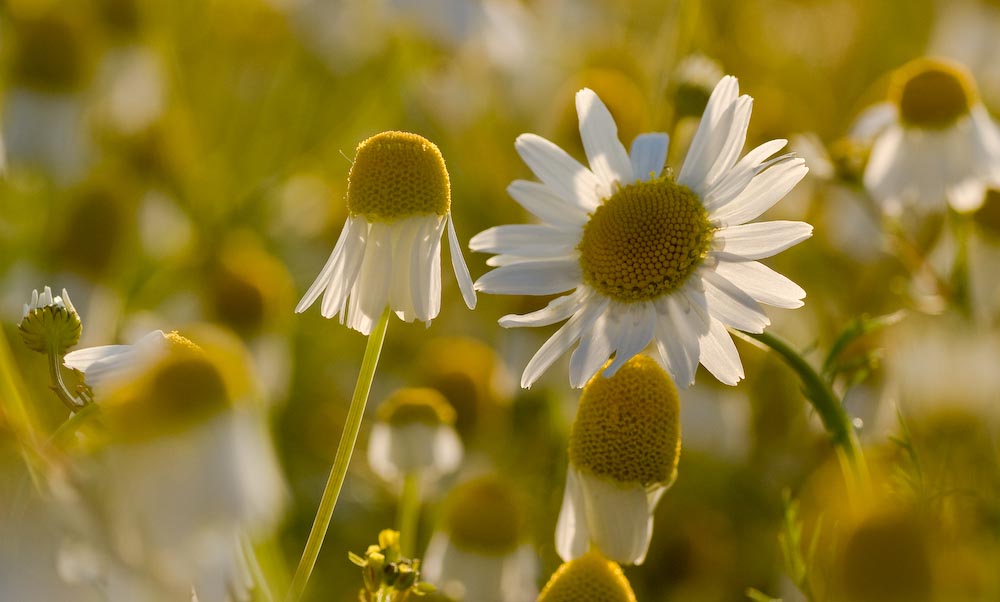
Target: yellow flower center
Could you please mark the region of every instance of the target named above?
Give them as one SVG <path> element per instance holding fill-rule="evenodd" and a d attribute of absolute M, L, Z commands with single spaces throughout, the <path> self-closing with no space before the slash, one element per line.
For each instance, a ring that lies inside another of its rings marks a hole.
<path fill-rule="evenodd" d="M 522 521 L 521 513 L 516 499 L 508 484 L 491 477 L 482 477 L 462 484 L 453 491 L 445 516 L 445 525 L 453 543 L 461 548 L 491 555 L 506 555 L 517 547 Z"/>
<path fill-rule="evenodd" d="M 920 128 L 938 129 L 950 126 L 961 117 L 968 114 L 977 97 L 975 85 L 969 73 L 961 65 L 936 59 L 918 59 L 900 68 L 893 76 L 892 97 L 899 108 L 901 119 L 905 124 Z"/>
<path fill-rule="evenodd" d="M 637 182 L 621 188 L 599 206 L 585 226 L 579 249 L 584 282 L 606 296 L 625 303 L 651 300 L 679 289 L 704 258 L 710 246 L 713 230 L 705 210 L 697 196 L 689 189 L 666 178 L 647 182 Z"/>
<path fill-rule="evenodd" d="M 455 421 L 455 412 L 443 395 L 435 389 L 427 388 L 403 388 L 392 394 L 378 409 L 378 420 L 396 426 L 420 423 L 430 426 L 453 425 Z"/>
<path fill-rule="evenodd" d="M 643 354 L 632 358 L 610 378 L 603 378 L 600 371 L 588 382 L 583 391 L 569 440 L 569 457 L 576 467 L 621 483 L 637 483 L 646 486 L 656 483 L 671 483 L 675 477 L 681 446 L 679 396 L 673 381 L 654 360 Z"/>
<path fill-rule="evenodd" d="M 415 215 L 446 215 L 450 208 L 450 181 L 444 160 L 437 146 L 419 135 L 396 131 L 387 131 L 367 139 L 358 146 L 349 177 L 347 195 L 347 205 L 350 215 L 361 215 L 369 221 L 391 222 Z"/>
<path fill-rule="evenodd" d="M 199 354 L 203 353 L 202 348 L 187 338 L 181 335 L 176 330 L 170 332 L 165 335 L 169 348 L 173 351 Z"/>
<path fill-rule="evenodd" d="M 592 551 L 560 566 L 550 579 L 538 597 L 538 602 L 636 602 L 636 597 L 620 566 L 602 557 L 596 551 Z"/>

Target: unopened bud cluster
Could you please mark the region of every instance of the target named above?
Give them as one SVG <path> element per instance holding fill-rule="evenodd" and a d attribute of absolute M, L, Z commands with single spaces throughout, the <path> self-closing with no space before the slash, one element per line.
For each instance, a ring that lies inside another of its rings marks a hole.
<path fill-rule="evenodd" d="M 435 590 L 431 584 L 420 582 L 420 560 L 403 557 L 400 550 L 399 532 L 387 529 L 380 532 L 377 543 L 369 546 L 363 557 L 349 552 L 350 561 L 362 568 L 364 586 L 359 595 L 360 600 L 373 602 L 377 601 L 402 602 L 409 600 L 411 595 L 422 596 Z"/>

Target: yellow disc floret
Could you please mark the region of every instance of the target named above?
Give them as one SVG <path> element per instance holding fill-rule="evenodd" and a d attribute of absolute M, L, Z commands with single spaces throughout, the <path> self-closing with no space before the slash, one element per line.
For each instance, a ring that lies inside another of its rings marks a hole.
<path fill-rule="evenodd" d="M 490 555 L 505 555 L 515 549 L 519 541 L 522 522 L 521 512 L 516 498 L 509 485 L 494 477 L 482 477 L 464 483 L 455 489 L 451 495 L 445 516 L 445 527 L 453 543 L 460 548 Z"/>
<path fill-rule="evenodd" d="M 916 127 L 935 129 L 947 127 L 960 118 L 968 114 L 977 97 L 975 86 L 971 76 L 963 66 L 949 61 L 927 58 L 915 60 L 900 68 L 893 76 L 892 89 L 892 98 L 898 106 L 901 120 L 906 124 Z"/>
<path fill-rule="evenodd" d="M 598 552 L 592 551 L 560 566 L 550 579 L 538 597 L 538 602 L 636 602 L 635 595 L 621 568 L 615 563 L 604 558 Z"/>
<path fill-rule="evenodd" d="M 679 396 L 673 381 L 654 360 L 643 354 L 629 360 L 613 377 L 604 378 L 601 370 L 588 382 L 583 391 L 569 441 L 569 457 L 576 468 L 622 483 L 637 483 L 645 486 L 673 482 L 680 452 Z"/>
<path fill-rule="evenodd" d="M 599 292 L 621 302 L 647 301 L 676 291 L 699 265 L 709 249 L 713 230 L 705 210 L 697 196 L 689 189 L 665 177 L 652 181 L 634 183 L 619 189 L 596 210 L 585 227 L 579 249 L 583 280 Z"/>
<path fill-rule="evenodd" d="M 378 409 L 378 420 L 396 426 L 402 426 L 415 423 L 421 423 L 430 426 L 453 425 L 455 421 L 455 412 L 443 395 L 434 388 L 402 388 L 392 394 Z"/>
<path fill-rule="evenodd" d="M 369 221 L 391 222 L 415 215 L 446 215 L 450 209 L 450 181 L 444 160 L 437 146 L 419 135 L 396 131 L 387 131 L 367 139 L 358 146 L 348 180 L 347 205 L 350 215 L 361 215 Z"/>

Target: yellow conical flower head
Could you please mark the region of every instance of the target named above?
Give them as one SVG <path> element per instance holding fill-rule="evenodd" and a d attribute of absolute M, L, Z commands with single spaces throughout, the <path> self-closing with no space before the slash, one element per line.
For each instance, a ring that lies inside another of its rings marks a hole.
<path fill-rule="evenodd" d="M 452 492 L 445 516 L 445 527 L 453 544 L 463 549 L 493 556 L 503 556 L 517 548 L 522 522 L 522 516 L 516 498 L 508 484 L 494 477 L 481 477 L 462 484 Z"/>
<path fill-rule="evenodd" d="M 645 355 L 637 355 L 631 359 L 609 379 L 602 376 L 603 368 L 588 382 L 583 391 L 569 441 L 569 458 L 576 467 L 621 483 L 636 483 L 647 485 L 672 482 L 675 476 L 680 450 L 679 396 L 674 383 L 657 362 Z"/>
<path fill-rule="evenodd" d="M 396 426 L 401 426 L 417 423 L 425 424 L 429 426 L 454 425 L 455 419 L 455 412 L 446 399 L 440 392 L 430 388 L 403 388 L 392 394 L 378 409 L 378 420 Z"/>
<path fill-rule="evenodd" d="M 922 58 L 911 62 L 897 70 L 892 79 L 892 97 L 899 109 L 902 121 L 906 124 L 921 128 L 936 129 L 948 127 L 961 117 L 966 116 L 977 99 L 977 93 L 974 81 L 964 66 L 950 61 L 940 59 Z"/>
<path fill-rule="evenodd" d="M 604 558 L 597 552 L 591 551 L 577 559 L 564 563 L 552 576 L 538 597 L 538 602 L 636 602 L 636 597 L 620 566 Z"/>
<path fill-rule="evenodd" d="M 450 211 L 450 181 L 443 157 L 435 144 L 419 135 L 397 131 L 387 131 L 364 140 L 358 147 L 349 176 L 347 195 L 347 205 L 350 215 L 361 215 L 370 222 L 392 222 L 411 216 L 434 214 L 444 216 Z"/>
<path fill-rule="evenodd" d="M 137 441 L 178 432 L 205 421 L 232 406 L 233 397 L 227 382 L 232 371 L 221 364 L 221 358 L 211 356 L 194 343 L 174 331 L 166 335 L 168 346 L 167 352 L 134 379 L 118 387 L 101 404 L 113 438 L 120 441 Z"/>

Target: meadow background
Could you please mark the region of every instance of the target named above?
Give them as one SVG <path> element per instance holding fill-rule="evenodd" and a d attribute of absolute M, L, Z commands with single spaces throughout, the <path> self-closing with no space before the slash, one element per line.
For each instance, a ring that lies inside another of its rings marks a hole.
<path fill-rule="evenodd" d="M 676 169 L 695 127 L 705 83 L 683 82 L 677 67 L 692 53 L 712 59 L 756 100 L 746 148 L 774 138 L 790 138 L 811 169 L 810 176 L 764 218 L 806 220 L 816 228 L 812 239 L 767 263 L 800 284 L 809 294 L 800 311 L 770 310 L 772 327 L 819 365 L 842 332 L 864 316 L 896 315 L 892 325 L 857 338 L 839 357 L 837 387 L 858 419 L 878 486 L 916 510 L 916 528 L 888 534 L 843 560 L 845 533 L 838 530 L 841 479 L 828 438 L 805 402 L 795 376 L 773 355 L 738 339 L 747 380 L 727 388 L 701 369 L 695 385 L 682 393 L 683 447 L 678 480 L 658 507 L 653 542 L 645 565 L 625 569 L 640 601 L 743 600 L 748 587 L 793 601 L 796 564 L 781 547 L 801 523 L 804 543 L 821 533 L 809 578 L 827 583 L 863 566 L 875 580 L 928 584 L 907 600 L 1000 600 L 1000 478 L 998 449 L 1000 192 L 972 217 L 966 276 L 954 272 L 945 212 L 906 223 L 903 234 L 887 232 L 856 183 L 862 154 L 841 143 L 861 109 L 884 98 L 890 70 L 920 55 L 952 56 L 968 65 L 992 114 L 1000 114 L 1000 3 L 965 0 L 528 1 L 420 0 L 350 2 L 311 0 L 100 1 L 4 0 L 0 12 L 0 125 L 8 162 L 0 187 L 0 319 L 41 428 L 51 432 L 67 413 L 48 388 L 45 362 L 22 346 L 15 331 L 23 302 L 43 284 L 68 288 L 85 325 L 80 347 L 132 341 L 151 329 L 178 330 L 205 320 L 234 331 L 245 342 L 267 395 L 269 418 L 290 495 L 283 526 L 260 555 L 280 585 L 301 552 L 340 435 L 366 339 L 312 310 L 297 316 L 291 310 L 325 261 L 345 218 L 346 178 L 357 143 L 392 128 L 419 133 L 439 145 L 451 175 L 454 220 L 462 243 L 486 227 L 530 220 L 504 192 L 511 180 L 532 177 L 512 147 L 518 133 L 537 132 L 582 158 L 573 103 L 575 90 L 591 86 L 609 106 L 626 144 L 639 132 L 671 132 L 670 164 Z M 449 488 L 475 474 L 499 473 L 522 499 L 526 538 L 538 551 L 541 583 L 559 565 L 552 536 L 564 484 L 566 441 L 578 394 L 567 387 L 564 360 L 529 391 L 517 388 L 519 371 L 554 327 L 531 332 L 503 330 L 495 322 L 501 315 L 540 308 L 547 299 L 480 295 L 476 311 L 466 310 L 453 278 L 445 274 L 441 314 L 430 327 L 392 321 L 368 410 L 400 386 L 434 385 L 455 405 L 467 456 L 461 470 L 436 484 L 422 515 L 418 549 L 426 546 Z M 395 490 L 374 475 L 364 462 L 368 421 L 306 599 L 355 600 L 361 577 L 346 552 L 361 551 L 395 520 Z M 485 255 L 466 253 L 473 279 L 486 272 Z M 0 521 L 17 520 L 13 508 L 0 505 Z M 941 283 L 958 286 L 961 295 L 940 295 Z M 2 462 L 17 461 L 7 444 Z"/>

